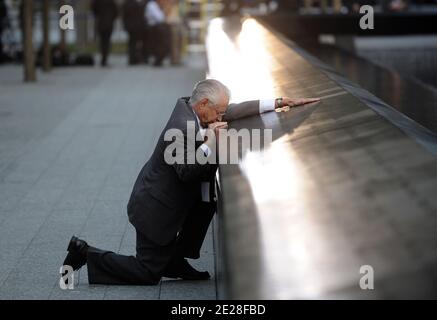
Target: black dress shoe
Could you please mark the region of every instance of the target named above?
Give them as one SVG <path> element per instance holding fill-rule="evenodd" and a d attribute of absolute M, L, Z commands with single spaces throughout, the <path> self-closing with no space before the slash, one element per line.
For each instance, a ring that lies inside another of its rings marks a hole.
<path fill-rule="evenodd" d="M 186 259 L 181 258 L 171 262 L 166 268 L 163 274 L 163 277 L 172 278 L 181 278 L 185 280 L 206 280 L 210 279 L 210 275 L 207 271 L 201 272 L 196 270 L 190 265 Z"/>
<path fill-rule="evenodd" d="M 72 267 L 75 271 L 79 269 L 86 264 L 87 260 L 87 253 L 89 246 L 85 241 L 73 236 L 70 241 L 67 249 L 68 253 L 64 261 L 63 265 L 68 265 Z"/>

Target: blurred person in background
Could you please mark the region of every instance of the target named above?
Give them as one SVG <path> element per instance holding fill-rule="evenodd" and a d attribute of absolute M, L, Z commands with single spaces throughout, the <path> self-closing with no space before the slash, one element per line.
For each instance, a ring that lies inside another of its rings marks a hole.
<path fill-rule="evenodd" d="M 276 2 L 278 6 L 277 9 L 277 11 L 285 11 L 285 10 L 294 12 L 298 12 L 299 8 L 302 4 L 302 1 L 300 0 L 293 1 L 285 0 L 277 0 Z"/>
<path fill-rule="evenodd" d="M 154 58 L 154 66 L 162 66 L 165 58 L 169 55 L 170 47 L 170 30 L 169 26 L 166 21 L 166 13 L 169 10 L 168 1 L 160 0 L 157 1 L 151 0 L 147 4 L 145 14 L 148 25 L 149 33 L 149 41 L 151 48 L 151 54 Z"/>
<path fill-rule="evenodd" d="M 144 19 L 145 1 L 143 0 L 126 0 L 123 6 L 123 21 L 124 27 L 127 32 L 129 36 L 128 45 L 128 61 L 129 65 L 137 64 L 144 61 L 143 53 L 144 55 L 143 45 L 145 45 L 144 40 L 144 35 L 145 23 Z"/>
<path fill-rule="evenodd" d="M 240 11 L 243 5 L 243 0 L 223 0 L 223 4 L 222 15 L 225 16 L 236 15 L 240 14 Z"/>
<path fill-rule="evenodd" d="M 389 5 L 389 10 L 393 12 L 399 12 L 407 10 L 409 3 L 409 1 L 405 0 L 392 0 Z"/>
<path fill-rule="evenodd" d="M 3 44 L 2 40 L 3 30 L 7 28 L 6 27 L 8 20 L 7 8 L 6 5 L 5 0 L 0 0 L 0 63 L 4 61 Z"/>
<path fill-rule="evenodd" d="M 96 29 L 98 33 L 99 39 L 99 44 L 101 55 L 101 66 L 107 66 L 107 59 L 110 49 L 111 41 L 111 37 L 115 20 L 118 14 L 118 9 L 116 4 L 114 0 L 93 0 L 91 8 L 96 20 Z"/>
<path fill-rule="evenodd" d="M 142 11 L 141 12 L 143 21 L 142 40 L 142 55 L 143 63 L 148 64 L 149 62 L 149 57 L 151 54 L 151 42 L 149 33 L 149 27 L 146 15 L 146 7 L 149 0 L 144 0 L 144 6 Z"/>
<path fill-rule="evenodd" d="M 364 5 L 375 5 L 375 1 L 357 0 L 343 0 L 343 4 L 348 10 L 348 12 L 353 13 L 359 13 L 360 7 Z"/>
<path fill-rule="evenodd" d="M 404 0 L 381 0 L 379 1 L 383 12 L 398 12 L 406 10 L 408 7 L 408 2 L 410 1 Z"/>
<path fill-rule="evenodd" d="M 182 58 L 182 47 L 183 27 L 180 9 L 180 0 L 169 0 L 170 5 L 169 9 L 169 13 L 167 18 L 167 22 L 170 26 L 171 38 L 171 54 L 170 56 L 172 65 L 180 65 Z"/>

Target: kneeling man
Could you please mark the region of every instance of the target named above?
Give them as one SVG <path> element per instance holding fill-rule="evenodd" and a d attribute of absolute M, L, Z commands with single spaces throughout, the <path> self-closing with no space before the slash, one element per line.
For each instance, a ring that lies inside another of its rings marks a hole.
<path fill-rule="evenodd" d="M 317 101 L 320 99 L 291 99 L 286 97 L 268 100 L 258 100 L 229 105 L 230 93 L 227 87 L 217 80 L 207 79 L 196 84 L 190 97 L 179 98 L 167 124 L 159 138 L 153 153 L 138 175 L 127 208 L 129 220 L 136 229 L 136 256 L 127 256 L 89 246 L 85 241 L 73 236 L 68 246 L 68 254 L 63 263 L 77 270 L 87 263 L 89 284 L 108 284 L 153 285 L 158 283 L 162 277 L 179 278 L 190 280 L 205 280 L 210 278 L 209 273 L 195 270 L 185 258 L 198 259 L 203 241 L 216 208 L 214 196 L 214 181 L 218 162 L 200 164 L 194 155 L 200 149 L 207 158 L 217 145 L 218 130 L 226 128 L 229 121 L 273 110 L 283 106 L 295 106 Z M 167 141 L 164 134 L 173 129 L 179 129 L 183 134 L 182 144 L 185 155 L 184 159 L 195 159 L 190 164 L 188 161 L 172 163 L 166 160 L 166 153 L 172 141 Z M 207 135 L 207 139 L 199 141 L 186 132 L 188 122 L 194 123 L 195 133 L 204 136 L 206 128 L 215 133 Z"/>

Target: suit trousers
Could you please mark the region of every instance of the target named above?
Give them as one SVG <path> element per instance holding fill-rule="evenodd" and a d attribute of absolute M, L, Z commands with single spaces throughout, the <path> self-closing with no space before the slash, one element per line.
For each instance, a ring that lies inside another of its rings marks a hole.
<path fill-rule="evenodd" d="M 107 59 L 110 51 L 112 30 L 105 30 L 103 31 L 99 31 L 99 40 L 101 55 L 101 65 L 104 66 L 107 64 Z"/>
<path fill-rule="evenodd" d="M 136 231 L 136 256 L 130 256 L 122 255 L 109 251 L 102 250 L 94 247 L 90 247 L 87 254 L 88 278 L 90 284 L 134 285 L 156 285 L 160 280 L 168 264 L 174 259 L 182 257 L 196 259 L 200 257 L 200 250 L 208 229 L 208 227 L 215 212 L 215 204 L 203 202 L 199 202 L 192 211 L 188 214 L 180 231 L 170 243 L 164 246 L 158 245 L 137 230 Z"/>
<path fill-rule="evenodd" d="M 141 62 L 142 63 L 144 59 L 143 60 L 142 53 L 143 55 L 142 49 L 143 51 L 142 45 L 143 45 L 142 41 L 143 35 L 141 31 L 142 30 L 138 31 L 135 31 L 129 32 L 128 51 L 128 61 L 130 65 L 139 63 Z"/>
<path fill-rule="evenodd" d="M 155 60 L 154 64 L 158 66 L 158 65 L 162 65 L 163 61 L 166 57 L 170 55 L 171 37 L 170 26 L 166 23 L 162 23 L 154 26 L 149 26 L 149 36 L 151 48 L 151 55 L 154 56 Z"/>
<path fill-rule="evenodd" d="M 214 214 L 216 211 L 216 203 L 211 203 L 199 201 L 194 209 L 190 213 L 185 220 L 182 228 L 177 237 L 175 254 L 186 258 L 197 259 L 200 257 L 200 251 L 209 226 Z"/>

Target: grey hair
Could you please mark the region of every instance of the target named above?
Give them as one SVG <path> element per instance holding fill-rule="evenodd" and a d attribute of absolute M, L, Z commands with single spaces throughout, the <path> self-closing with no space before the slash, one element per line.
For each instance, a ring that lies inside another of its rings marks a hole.
<path fill-rule="evenodd" d="M 212 79 L 207 79 L 197 83 L 194 87 L 190 100 L 191 103 L 194 104 L 205 98 L 206 98 L 213 104 L 218 104 L 223 94 L 225 94 L 228 99 L 230 98 L 230 90 L 223 84 L 220 81 Z"/>

